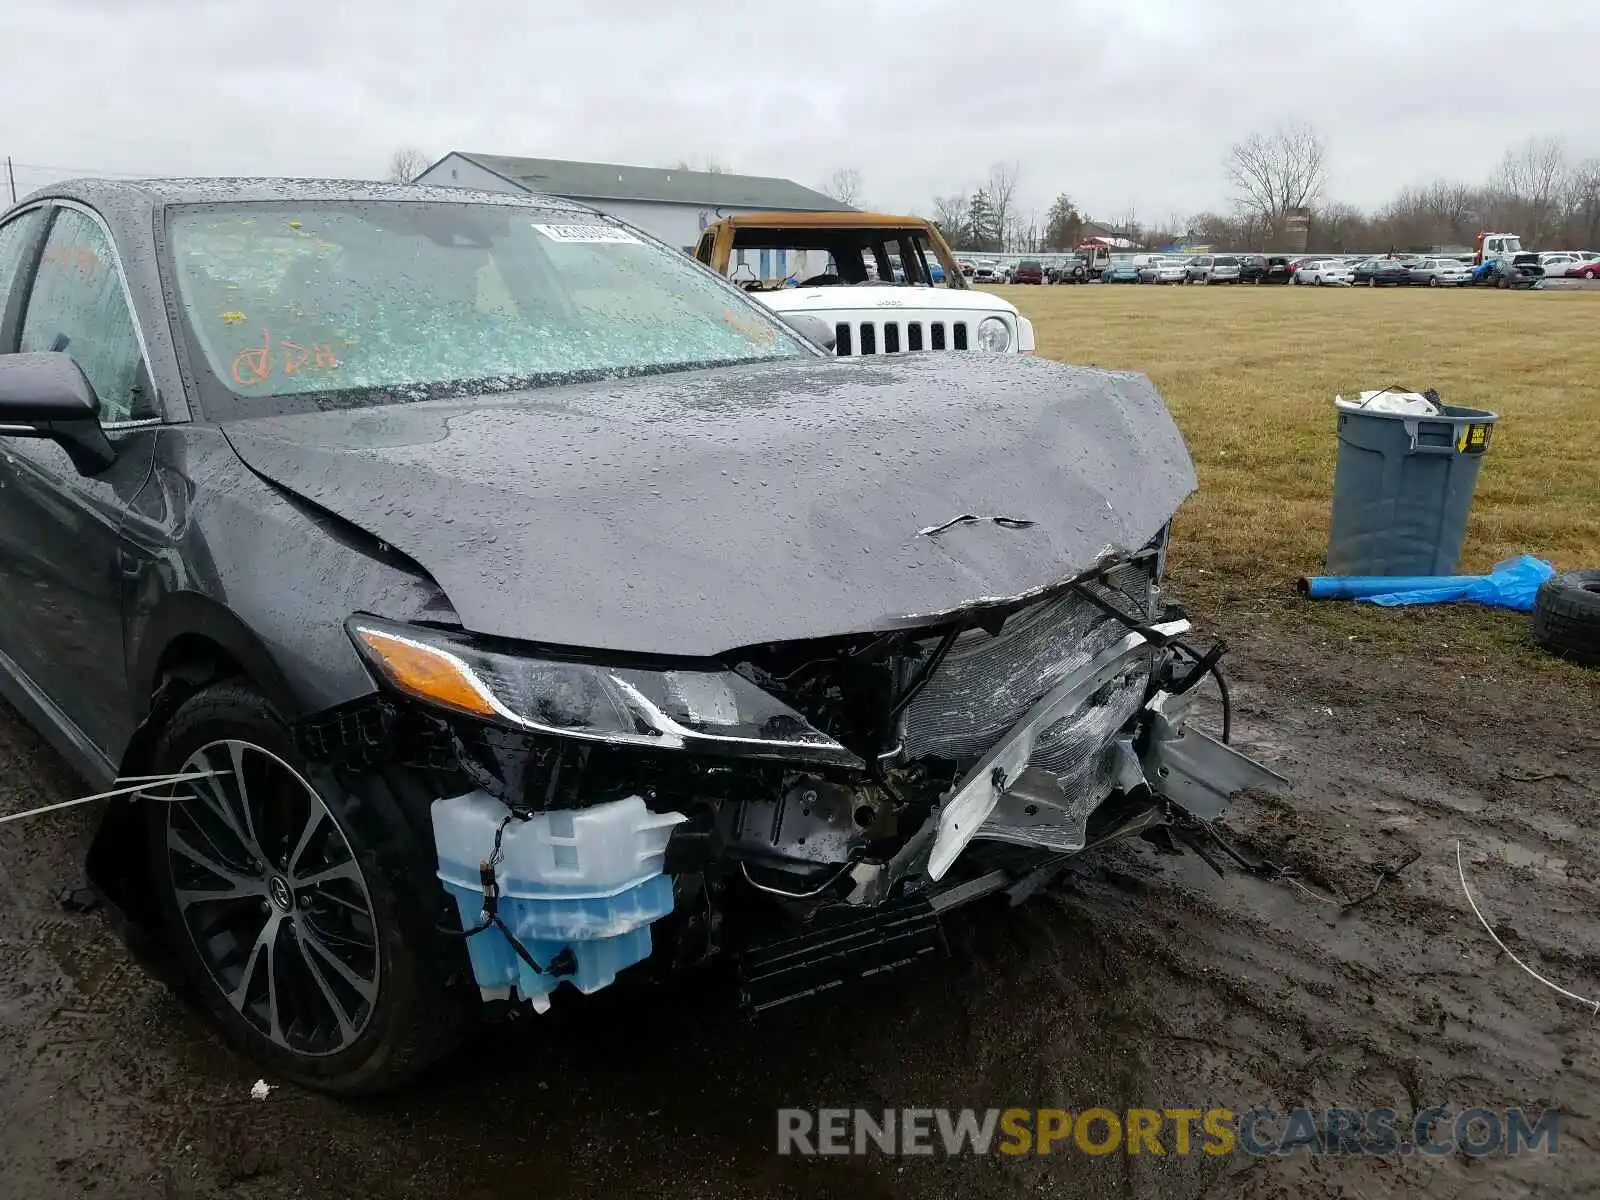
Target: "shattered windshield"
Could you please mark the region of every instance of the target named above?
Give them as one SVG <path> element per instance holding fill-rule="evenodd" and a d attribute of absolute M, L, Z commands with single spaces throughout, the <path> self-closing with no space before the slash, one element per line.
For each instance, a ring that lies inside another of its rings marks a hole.
<path fill-rule="evenodd" d="M 485 203 L 342 202 L 233 204 L 174 210 L 168 225 L 174 275 L 190 331 L 212 376 L 234 399 L 246 401 L 336 395 L 339 407 L 489 391 L 610 374 L 636 374 L 800 356 L 807 352 L 781 325 L 678 254 L 662 249 L 598 215 Z"/>

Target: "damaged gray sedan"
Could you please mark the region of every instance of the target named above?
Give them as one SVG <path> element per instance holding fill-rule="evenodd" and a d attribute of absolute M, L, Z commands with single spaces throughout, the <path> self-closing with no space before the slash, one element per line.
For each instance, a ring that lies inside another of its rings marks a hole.
<path fill-rule="evenodd" d="M 1083 849 L 1141 833 L 1198 842 L 1234 792 L 1276 777 L 1184 722 L 1196 685 L 1217 666 L 1160 594 L 1169 519 L 1196 483 L 1183 441 L 1144 377 L 978 353 L 837 360 L 696 263 L 599 213 L 551 199 L 379 185 L 179 182 L 62 184 L 0 217 L 0 685 L 93 784 L 179 776 L 105 810 L 88 865 L 145 958 L 187 989 L 228 1038 L 281 1076 L 344 1093 L 389 1087 L 450 1047 L 481 1013 L 570 1003 L 626 977 L 722 961 L 753 1009 L 836 988 L 929 953 L 942 912 L 999 891 L 1023 899 Z"/>

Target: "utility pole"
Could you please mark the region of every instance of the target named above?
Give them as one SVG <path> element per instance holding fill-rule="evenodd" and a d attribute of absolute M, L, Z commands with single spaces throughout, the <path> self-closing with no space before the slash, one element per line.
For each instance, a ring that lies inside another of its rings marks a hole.
<path fill-rule="evenodd" d="M 11 203 L 14 205 L 17 199 L 13 166 L 11 156 L 6 156 L 6 168 L 8 180 Z"/>

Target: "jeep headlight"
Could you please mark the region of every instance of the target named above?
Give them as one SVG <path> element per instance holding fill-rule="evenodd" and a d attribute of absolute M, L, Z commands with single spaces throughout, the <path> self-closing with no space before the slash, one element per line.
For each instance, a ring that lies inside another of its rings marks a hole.
<path fill-rule="evenodd" d="M 1011 332 L 1006 323 L 1000 318 L 991 316 L 982 320 L 978 327 L 976 340 L 977 348 L 982 351 L 1000 353 L 1008 350 L 1011 342 Z"/>
<path fill-rule="evenodd" d="M 664 750 L 692 750 L 769 758 L 796 759 L 856 767 L 864 765 L 854 753 L 812 725 L 801 715 L 736 672 L 720 669 L 645 669 L 532 656 L 487 647 L 462 634 L 354 616 L 346 627 L 364 658 L 391 687 L 431 706 L 535 733 Z"/>

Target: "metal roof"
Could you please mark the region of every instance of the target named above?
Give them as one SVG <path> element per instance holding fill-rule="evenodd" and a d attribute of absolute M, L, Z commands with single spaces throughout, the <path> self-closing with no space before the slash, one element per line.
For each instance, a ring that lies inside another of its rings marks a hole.
<path fill-rule="evenodd" d="M 627 200 L 669 202 L 704 206 L 806 211 L 850 211 L 850 207 L 822 193 L 785 179 L 726 173 L 522 157 L 452 151 L 460 157 L 532 191 L 583 200 Z"/>

